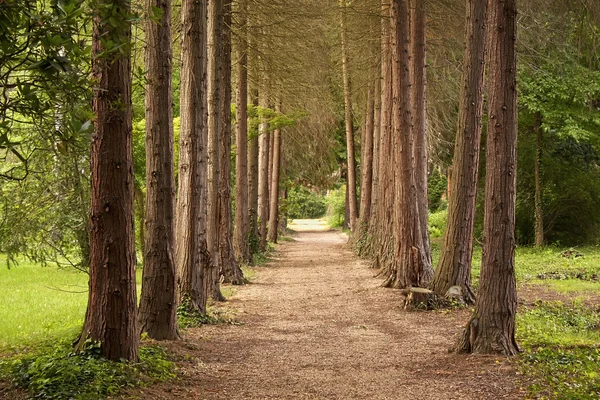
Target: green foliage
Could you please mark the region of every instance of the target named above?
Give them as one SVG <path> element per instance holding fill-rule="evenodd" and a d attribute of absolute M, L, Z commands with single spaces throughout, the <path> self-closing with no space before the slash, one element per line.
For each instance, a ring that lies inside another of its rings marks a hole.
<path fill-rule="evenodd" d="M 323 217 L 327 210 L 327 205 L 324 197 L 301 186 L 293 186 L 288 192 L 288 198 L 282 203 L 285 208 L 287 217 L 293 219 L 313 219 Z"/>
<path fill-rule="evenodd" d="M 239 324 L 229 315 L 219 310 L 210 310 L 206 313 L 202 313 L 193 307 L 191 305 L 189 299 L 184 299 L 177 309 L 178 323 L 180 328 L 184 329 L 206 325 L 219 325 L 224 324 L 235 325 Z"/>
<path fill-rule="evenodd" d="M 33 398 L 48 399 L 96 399 L 117 394 L 123 389 L 175 378 L 173 362 L 169 361 L 165 350 L 158 346 L 144 346 L 140 348 L 140 359 L 138 363 L 112 362 L 101 357 L 99 344 L 90 342 L 83 352 L 73 352 L 71 341 L 64 339 L 56 344 L 46 344 L 38 348 L 35 352 L 0 361 L 0 379 L 9 380 L 17 387 L 27 390 Z"/>
<path fill-rule="evenodd" d="M 559 302 L 538 302 L 532 308 L 518 314 L 517 333 L 519 342 L 524 346 L 524 353 L 521 359 L 521 369 L 533 382 L 529 389 L 531 395 L 562 399 L 592 399 L 600 396 L 600 350 L 597 346 L 600 340 L 600 333 L 597 328 L 600 322 L 600 313 L 576 302 L 569 306 Z"/>
<path fill-rule="evenodd" d="M 429 227 L 429 233 L 431 238 L 443 238 L 446 229 L 447 217 L 447 210 L 442 210 L 432 213 L 430 213 L 428 221 Z"/>
<path fill-rule="evenodd" d="M 428 181 L 428 204 L 430 212 L 435 212 L 446 205 L 444 201 L 443 202 L 442 197 L 446 192 L 448 183 L 447 178 L 436 169 L 435 169 L 433 173 L 429 176 Z"/>
<path fill-rule="evenodd" d="M 345 209 L 346 205 L 345 201 L 346 197 L 346 187 L 347 186 L 343 185 L 336 189 L 329 191 L 326 198 L 327 203 L 328 207 L 327 210 L 328 222 L 331 227 L 340 227 L 343 225 L 345 217 Z"/>

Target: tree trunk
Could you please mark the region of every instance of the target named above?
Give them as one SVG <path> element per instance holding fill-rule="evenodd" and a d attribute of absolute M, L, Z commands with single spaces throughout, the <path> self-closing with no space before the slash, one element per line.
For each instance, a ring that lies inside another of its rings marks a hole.
<path fill-rule="evenodd" d="M 253 255 L 258 249 L 259 234 L 258 227 L 258 201 L 259 187 L 258 183 L 259 171 L 259 136 L 254 131 L 249 140 L 248 147 L 248 187 L 249 209 L 249 236 L 248 240 L 249 244 L 249 263 L 252 264 L 253 260 Z M 252 102 L 254 107 L 258 107 L 258 99 L 259 95 L 258 90 L 253 90 L 251 95 L 253 100 Z"/>
<path fill-rule="evenodd" d="M 258 163 L 259 167 L 258 182 L 258 205 L 259 235 L 260 239 L 259 246 L 259 251 L 263 252 L 266 250 L 267 238 L 267 225 L 269 209 L 268 208 L 269 184 L 268 180 L 269 146 L 268 124 L 266 121 L 266 117 L 262 116 L 259 128 L 259 158 Z M 259 106 L 263 109 L 268 108 L 266 94 L 263 90 L 259 97 Z"/>
<path fill-rule="evenodd" d="M 134 188 L 135 212 L 137 221 L 137 225 L 139 228 L 138 237 L 138 241 L 140 246 L 142 257 L 146 257 L 145 256 L 145 216 L 146 212 L 145 201 L 145 196 L 143 191 L 139 184 L 135 181 Z M 141 260 L 144 266 L 144 258 Z"/>
<path fill-rule="evenodd" d="M 358 217 L 356 187 L 356 176 L 353 121 L 352 100 L 351 85 L 349 71 L 348 49 L 346 5 L 346 0 L 340 0 L 341 36 L 343 75 L 345 114 L 346 134 L 347 156 L 347 185 L 348 193 L 349 229 L 353 232 L 356 228 L 356 221 Z"/>
<path fill-rule="evenodd" d="M 225 56 L 225 52 L 223 40 L 224 22 L 224 9 L 223 0 L 209 0 L 208 5 L 208 86 L 208 177 L 207 240 L 211 261 L 206 281 L 208 294 L 215 300 L 220 301 L 225 300 L 220 290 L 220 280 L 221 260 L 219 236 L 219 224 L 222 212 L 220 191 L 221 177 L 221 154 L 224 131 L 222 109 L 221 104 L 224 94 L 224 66 L 222 61 Z"/>
<path fill-rule="evenodd" d="M 367 227 L 367 237 L 366 246 L 362 254 L 373 258 L 376 254 L 376 244 L 380 239 L 380 234 L 379 230 L 381 218 L 379 214 L 379 188 L 381 184 L 380 158 L 381 150 L 380 146 L 381 126 L 381 74 L 378 73 L 375 85 L 374 102 L 374 128 L 373 133 L 372 186 L 371 193 L 370 218 L 366 219 Z"/>
<path fill-rule="evenodd" d="M 483 251 L 480 282 L 474 315 L 467 325 L 464 334 L 457 347 L 459 352 L 478 353 L 497 353 L 507 355 L 515 355 L 520 351 L 515 340 L 515 319 L 517 307 L 516 284 L 514 266 L 515 234 L 517 116 L 516 45 L 516 0 L 507 0 L 500 2 L 491 0 L 488 4 L 490 34 L 489 39 L 490 62 L 488 75 L 489 83 L 489 97 L 486 162 L 486 195 L 484 221 Z"/>
<path fill-rule="evenodd" d="M 395 247 L 394 267 L 384 285 L 397 288 L 420 287 L 426 287 L 433 274 L 433 270 L 423 244 L 417 198 L 413 144 L 414 139 L 412 129 L 413 115 L 410 73 L 410 33 L 409 24 L 410 18 L 408 0 L 393 0 L 393 22 L 392 26 L 393 44 L 392 48 L 393 52 L 392 72 L 394 85 L 393 102 L 393 125 L 395 172 L 396 187 L 395 192 L 395 223 L 394 229 Z"/>
<path fill-rule="evenodd" d="M 248 181 L 248 115 L 247 111 L 248 101 L 248 74 L 247 11 L 248 6 L 246 0 L 238 0 L 239 32 L 236 50 L 238 60 L 236 66 L 237 83 L 236 90 L 236 206 L 235 214 L 234 245 L 236 259 L 240 263 L 250 263 L 248 238 L 249 238 Z"/>
<path fill-rule="evenodd" d="M 273 150 L 272 178 L 271 185 L 270 215 L 269 220 L 268 239 L 273 243 L 277 243 L 278 236 L 279 198 L 281 155 L 281 128 L 274 129 L 273 135 L 274 141 L 272 150 Z M 276 111 L 280 111 L 280 106 L 278 106 Z"/>
<path fill-rule="evenodd" d="M 432 263 L 431 257 L 430 242 L 428 227 L 428 161 L 427 140 L 426 69 L 426 25 L 425 0 L 412 0 L 411 32 L 412 46 L 412 70 L 413 82 L 412 86 L 413 96 L 413 112 L 414 118 L 413 125 L 414 143 L 413 148 L 415 163 L 415 179 L 417 194 L 417 199 L 423 246 L 425 254 L 428 259 L 428 264 Z"/>
<path fill-rule="evenodd" d="M 100 1 L 98 5 L 99 13 L 94 17 L 92 44 L 93 77 L 95 84 L 93 107 L 96 117 L 91 149 L 91 212 L 90 237 L 91 253 L 88 307 L 82 333 L 76 348 L 83 348 L 89 339 L 100 343 L 102 355 L 110 360 L 117 361 L 121 360 L 138 361 L 139 333 L 137 320 L 135 239 L 134 234 L 134 187 L 132 133 L 131 75 L 130 52 L 131 30 L 129 20 L 129 2 L 124 0 Z M 108 40 L 123 44 L 124 52 L 113 51 L 107 54 L 103 44 Z M 109 23 L 109 19 L 119 21 L 118 25 Z"/>
<path fill-rule="evenodd" d="M 536 111 L 534 129 L 536 136 L 535 174 L 535 247 L 540 248 L 544 246 L 544 224 L 543 220 L 542 197 L 541 166 L 541 162 L 543 142 L 542 117 L 540 113 Z"/>
<path fill-rule="evenodd" d="M 219 226 L 220 273 L 223 277 L 225 283 L 231 283 L 235 285 L 241 285 L 245 283 L 242 271 L 235 257 L 232 239 L 232 210 L 231 187 L 231 155 L 232 149 L 231 138 L 232 134 L 231 115 L 231 38 L 232 6 L 231 0 L 226 0 L 224 4 L 223 17 L 223 55 L 220 59 L 223 74 L 222 85 L 223 95 L 221 99 L 221 124 L 222 130 L 220 144 L 220 190 L 219 195 L 221 208 Z M 219 285 L 219 274 L 215 285 Z"/>
<path fill-rule="evenodd" d="M 365 128 L 363 134 L 363 145 L 361 163 L 361 170 L 360 217 L 360 226 L 361 232 L 365 231 L 371 216 L 371 203 L 373 179 L 373 152 L 374 130 L 374 109 L 375 105 L 374 96 L 375 96 L 373 82 L 370 82 L 368 90 L 367 101 L 367 106 L 365 122 Z"/>
<path fill-rule="evenodd" d="M 193 310 L 205 313 L 207 296 L 205 287 L 206 273 L 210 260 L 206 238 L 207 176 L 207 142 L 208 138 L 207 123 L 208 118 L 207 105 L 207 83 L 206 79 L 207 67 L 206 39 L 207 33 L 206 19 L 207 15 L 207 0 L 182 0 L 182 56 L 181 79 L 181 123 L 180 142 L 176 223 L 176 261 L 179 271 L 179 289 L 180 301 L 184 302 Z"/>
<path fill-rule="evenodd" d="M 146 175 L 147 179 L 146 202 L 146 229 L 143 276 L 139 316 L 141 332 L 156 340 L 175 340 L 179 338 L 177 322 L 176 266 L 174 256 L 174 203 L 175 199 L 174 164 L 173 102 L 172 97 L 171 0 L 152 0 L 147 3 L 147 12 L 152 13 L 154 8 L 162 9 L 162 17 L 160 23 L 149 18 L 145 22 L 146 53 L 145 58 L 147 74 L 146 101 Z"/>
<path fill-rule="evenodd" d="M 448 215 L 447 226 L 442 245 L 440 259 L 430 288 L 439 295 L 444 295 L 451 286 L 461 286 L 465 303 L 474 305 L 475 297 L 471 285 L 471 271 L 473 247 L 473 237 L 477 190 L 480 145 L 482 129 L 482 119 L 484 95 L 484 77 L 486 53 L 486 28 L 487 0 L 469 0 L 467 10 L 465 63 L 453 163 L 449 180 Z"/>

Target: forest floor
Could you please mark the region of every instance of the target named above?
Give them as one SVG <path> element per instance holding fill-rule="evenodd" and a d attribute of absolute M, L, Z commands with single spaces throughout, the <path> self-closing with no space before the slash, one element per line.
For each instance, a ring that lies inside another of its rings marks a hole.
<path fill-rule="evenodd" d="M 501 357 L 456 355 L 447 351 L 455 342 L 469 316 L 469 311 L 407 312 L 400 307 L 401 299 L 398 291 L 381 288 L 381 280 L 365 261 L 358 259 L 347 245 L 347 236 L 337 231 L 329 231 L 326 226 L 299 223 L 294 240 L 280 244 L 268 264 L 254 268 L 256 275 L 248 285 L 237 288 L 228 302 L 217 306 L 218 312 L 233 316 L 235 323 L 205 326 L 185 331 L 183 341 L 171 343 L 167 346 L 180 360 L 179 379 L 128 393 L 134 398 L 173 399 L 468 399 L 523 399 L 525 394 L 516 363 Z"/>

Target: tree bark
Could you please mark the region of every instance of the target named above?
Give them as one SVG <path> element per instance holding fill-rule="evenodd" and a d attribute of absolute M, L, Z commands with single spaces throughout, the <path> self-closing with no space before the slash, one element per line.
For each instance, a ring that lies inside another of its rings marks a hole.
<path fill-rule="evenodd" d="M 273 243 L 277 243 L 278 238 L 279 206 L 280 171 L 281 163 L 281 128 L 276 128 L 272 135 L 274 139 L 272 148 L 273 156 L 271 189 L 270 210 L 268 235 L 268 239 Z M 280 106 L 277 106 L 277 111 L 280 111 Z"/>
<path fill-rule="evenodd" d="M 211 261 L 207 276 L 207 292 L 214 300 L 221 301 L 225 299 L 220 290 L 220 280 L 221 260 L 219 234 L 219 224 L 222 217 L 221 195 L 221 154 L 224 129 L 221 103 L 224 95 L 224 66 L 222 60 L 225 55 L 223 39 L 224 21 L 224 9 L 223 0 L 209 0 L 208 7 L 208 102 L 208 208 L 207 240 Z"/>
<path fill-rule="evenodd" d="M 258 209 L 259 187 L 258 181 L 259 173 L 259 135 L 254 131 L 249 140 L 248 147 L 248 186 L 249 208 L 249 236 L 248 240 L 249 244 L 249 263 L 252 264 L 253 260 L 253 255 L 258 249 L 259 234 L 258 225 Z M 253 107 L 258 107 L 258 102 L 259 93 L 256 89 L 251 92 Z"/>
<path fill-rule="evenodd" d="M 365 231 L 371 216 L 371 203 L 373 179 L 373 156 L 374 126 L 375 103 L 374 96 L 375 96 L 374 83 L 370 82 L 368 90 L 367 101 L 367 106 L 365 122 L 365 126 L 363 134 L 364 139 L 363 144 L 361 162 L 361 169 L 360 218 L 360 226 L 361 232 Z"/>
<path fill-rule="evenodd" d="M 95 85 L 93 107 L 96 117 L 91 149 L 91 207 L 90 242 L 91 248 L 89 294 L 89 300 L 83 329 L 76 348 L 83 348 L 88 339 L 100 342 L 102 355 L 110 360 L 117 361 L 121 360 L 138 361 L 139 333 L 137 317 L 135 236 L 134 238 L 134 187 L 132 133 L 131 70 L 130 57 L 131 29 L 129 19 L 129 2 L 125 0 L 105 1 L 101 0 L 98 5 L 99 11 L 93 19 L 92 53 L 92 68 Z M 124 52 L 115 51 L 106 53 L 103 44 L 108 39 L 123 46 Z M 116 20 L 118 24 L 108 22 Z"/>
<path fill-rule="evenodd" d="M 414 139 L 412 130 L 413 116 L 412 100 L 410 73 L 410 35 L 409 23 L 410 19 L 408 0 L 393 0 L 392 49 L 392 72 L 394 85 L 393 102 L 393 125 L 395 172 L 396 183 L 394 208 L 396 225 L 394 227 L 395 249 L 394 265 L 389 276 L 384 285 L 397 288 L 420 287 L 426 287 L 433 274 L 433 270 L 425 251 L 421 229 L 417 197 L 413 143 Z"/>
<path fill-rule="evenodd" d="M 268 131 L 268 124 L 265 116 L 262 116 L 259 127 L 259 138 L 258 183 L 258 209 L 259 231 L 260 242 L 259 243 L 259 251 L 263 252 L 266 250 L 267 238 L 267 225 L 269 210 L 268 206 L 269 186 L 268 178 L 269 148 L 270 147 Z M 265 91 L 259 94 L 259 105 L 263 110 L 268 108 L 268 104 Z"/>
<path fill-rule="evenodd" d="M 535 247 L 540 248 L 544 246 L 544 224 L 543 220 L 542 197 L 541 165 L 541 162 L 543 143 L 542 118 L 541 113 L 536 112 L 534 130 L 536 137 L 535 173 Z"/>
<path fill-rule="evenodd" d="M 340 0 L 340 15 L 341 21 L 340 25 L 341 33 L 343 75 L 345 114 L 346 135 L 347 155 L 347 188 L 348 192 L 349 228 L 353 232 L 356 228 L 356 222 L 358 217 L 356 187 L 356 174 L 355 157 L 354 134 L 353 122 L 352 99 L 348 54 L 347 19 L 346 0 Z"/>
<path fill-rule="evenodd" d="M 250 263 L 249 234 L 248 185 L 248 115 L 247 111 L 248 105 L 248 41 L 247 16 L 248 6 L 246 0 L 238 0 L 238 17 L 240 26 L 236 49 L 238 61 L 236 65 L 236 73 L 237 77 L 236 88 L 236 200 L 234 238 L 234 249 L 238 263 Z"/>
<path fill-rule="evenodd" d="M 174 147 L 172 89 L 171 8 L 171 0 L 148 0 L 146 10 L 151 15 L 154 8 L 162 9 L 162 18 L 159 22 L 149 18 L 145 23 L 146 52 L 145 59 L 147 74 L 146 99 L 146 175 L 147 179 L 146 198 L 146 229 L 143 276 L 139 315 L 141 332 L 156 340 L 174 340 L 179 339 L 177 321 L 176 266 L 174 256 L 174 203 L 175 199 L 174 166 Z"/>
<path fill-rule="evenodd" d="M 477 189 L 484 95 L 484 79 L 486 52 L 486 30 L 487 0 L 469 0 L 467 9 L 466 36 L 467 40 L 464 60 L 463 82 L 453 162 L 449 182 L 448 215 L 447 226 L 442 245 L 440 259 L 430 288 L 439 295 L 444 295 L 451 286 L 461 286 L 465 303 L 474 305 L 475 297 L 471 285 L 471 271 L 473 247 L 473 236 Z"/>
<path fill-rule="evenodd" d="M 207 295 L 205 285 L 207 268 L 210 263 L 210 256 L 206 239 L 207 175 L 207 142 L 208 138 L 207 83 L 207 54 L 206 50 L 207 30 L 207 0 L 182 0 L 182 56 L 181 79 L 181 125 L 180 142 L 176 223 L 176 261 L 179 271 L 179 289 L 180 301 L 184 301 L 191 309 L 202 313 L 206 312 Z"/>
<path fill-rule="evenodd" d="M 515 355 L 520 351 L 515 340 L 515 319 L 517 307 L 516 284 L 514 266 L 515 234 L 517 115 L 516 14 L 516 0 L 506 0 L 501 2 L 490 0 L 488 4 L 490 34 L 489 39 L 490 62 L 488 75 L 490 92 L 489 97 L 486 162 L 486 198 L 484 216 L 483 254 L 479 289 L 473 317 L 469 322 L 457 347 L 459 352 L 478 353 L 497 353 L 507 355 Z"/>
<path fill-rule="evenodd" d="M 222 32 L 223 42 L 223 55 L 220 59 L 223 77 L 221 85 L 223 92 L 220 105 L 221 111 L 222 128 L 220 146 L 220 189 L 219 193 L 220 201 L 219 239 L 220 261 L 221 269 L 220 274 L 223 278 L 223 282 L 238 285 L 244 284 L 244 279 L 242 271 L 235 257 L 232 238 L 232 224 L 231 173 L 232 132 L 231 115 L 231 52 L 232 48 L 231 41 L 232 6 L 231 0 L 225 0 L 223 14 L 223 28 Z M 215 284 L 219 285 L 219 278 Z"/>
<path fill-rule="evenodd" d="M 426 27 L 425 0 L 412 0 L 411 30 L 412 70 L 413 82 L 412 86 L 413 96 L 413 109 L 414 121 L 413 125 L 414 143 L 413 148 L 415 163 L 415 179 L 417 194 L 417 199 L 423 246 L 428 264 L 432 263 L 431 257 L 430 242 L 428 227 L 428 162 L 427 139 L 427 114 L 426 91 L 427 84 L 426 75 Z"/>

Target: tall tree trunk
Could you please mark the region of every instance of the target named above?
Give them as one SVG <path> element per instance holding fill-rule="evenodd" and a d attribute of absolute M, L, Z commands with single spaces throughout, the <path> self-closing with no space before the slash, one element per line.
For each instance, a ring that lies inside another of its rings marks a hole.
<path fill-rule="evenodd" d="M 259 127 L 259 158 L 258 163 L 259 167 L 258 182 L 258 206 L 259 234 L 260 238 L 259 249 L 262 252 L 266 250 L 267 238 L 267 225 L 269 209 L 268 208 L 269 184 L 268 179 L 269 145 L 268 124 L 266 121 L 266 117 L 262 116 Z M 269 108 L 265 92 L 264 91 L 259 94 L 259 106 L 263 109 Z"/>
<path fill-rule="evenodd" d="M 248 101 L 248 41 L 247 16 L 248 6 L 246 0 L 238 0 L 239 31 L 236 49 L 237 56 L 236 73 L 237 77 L 236 88 L 236 206 L 235 214 L 234 247 L 236 258 L 239 263 L 250 263 L 249 234 L 248 185 L 248 115 L 247 111 Z"/>
<path fill-rule="evenodd" d="M 88 339 L 100 342 L 102 355 L 112 361 L 126 360 L 133 361 L 138 360 L 139 332 L 137 320 L 135 239 L 134 234 L 134 188 L 132 132 L 131 74 L 130 53 L 131 31 L 129 19 L 129 2 L 125 0 L 100 1 L 98 5 L 99 12 L 94 18 L 92 44 L 93 75 L 95 84 L 93 107 L 96 116 L 91 151 L 91 214 L 90 235 L 91 253 L 89 291 L 89 300 L 83 330 L 76 347 L 82 348 Z M 123 46 L 124 52 L 115 51 L 106 53 L 103 45 L 108 39 Z M 119 24 L 109 23 L 116 20 Z"/>
<path fill-rule="evenodd" d="M 381 177 L 380 164 L 380 155 L 381 151 L 380 146 L 381 124 L 381 73 L 379 72 L 375 83 L 374 104 L 374 122 L 373 135 L 372 184 L 371 193 L 370 218 L 366 219 L 367 229 L 366 234 L 368 239 L 362 255 L 372 257 L 376 256 L 376 244 L 380 239 L 380 234 L 379 230 L 380 222 L 379 208 L 378 205 L 380 201 L 379 190 Z"/>
<path fill-rule="evenodd" d="M 345 111 L 347 159 L 347 179 L 348 199 L 349 221 L 349 227 L 352 232 L 356 229 L 356 222 L 358 217 L 356 187 L 356 178 L 355 155 L 352 100 L 348 53 L 347 18 L 346 0 L 340 0 L 340 15 L 341 21 L 340 25 L 341 33 L 343 76 Z"/>
<path fill-rule="evenodd" d="M 391 0 L 382 0 L 382 17 L 381 66 L 382 70 L 381 93 L 380 141 L 379 145 L 380 153 L 378 168 L 380 177 L 378 213 L 380 225 L 376 246 L 376 254 L 374 266 L 381 268 L 381 275 L 390 274 L 392 268 L 394 240 L 393 232 L 396 222 L 393 217 L 394 207 L 395 183 L 392 159 L 394 153 L 393 149 L 392 132 L 393 121 L 392 117 L 393 95 L 392 67 L 391 16 Z"/>
<path fill-rule="evenodd" d="M 176 268 L 174 256 L 174 204 L 175 200 L 174 165 L 174 148 L 172 84 L 171 13 L 171 0 L 148 0 L 146 9 L 150 16 L 155 8 L 162 10 L 162 16 L 160 22 L 149 19 L 145 22 L 146 53 L 145 58 L 147 74 L 146 101 L 146 173 L 147 179 L 146 202 L 146 231 L 143 276 L 139 316 L 140 320 L 141 332 L 156 340 L 178 340 L 177 319 Z"/>
<path fill-rule="evenodd" d="M 249 139 L 248 148 L 248 184 L 249 228 L 249 263 L 253 263 L 253 255 L 258 249 L 259 234 L 258 227 L 258 219 L 259 177 L 259 137 L 257 132 L 253 132 Z M 252 103 L 255 108 L 258 107 L 259 99 L 259 94 L 257 88 L 251 91 Z"/>
<path fill-rule="evenodd" d="M 430 240 L 428 228 L 428 166 L 427 133 L 426 72 L 426 19 L 425 8 L 426 0 L 412 0 L 411 30 L 412 70 L 413 82 L 412 86 L 413 98 L 413 113 L 414 119 L 413 123 L 415 171 L 415 179 L 417 194 L 417 199 L 423 246 L 425 254 L 428 259 L 428 264 L 432 264 L 430 245 Z"/>
<path fill-rule="evenodd" d="M 208 99 L 208 206 L 207 240 L 211 261 L 206 281 L 208 294 L 215 300 L 220 301 L 225 300 L 220 290 L 220 279 L 221 259 L 219 241 L 219 224 L 222 209 L 220 191 L 221 163 L 220 161 L 224 129 L 221 103 L 224 95 L 224 66 L 222 60 L 225 55 L 223 40 L 224 21 L 223 16 L 224 9 L 223 0 L 209 0 L 208 5 Z"/>
<path fill-rule="evenodd" d="M 222 84 L 223 92 L 220 105 L 221 109 L 222 128 L 220 146 L 220 204 L 221 208 L 219 226 L 219 241 L 221 273 L 225 283 L 230 283 L 241 286 L 244 282 L 243 273 L 235 257 L 232 238 L 232 222 L 231 175 L 232 130 L 231 117 L 231 52 L 232 48 L 231 41 L 232 6 L 231 0 L 225 0 L 223 15 L 223 55 L 220 60 L 223 71 L 223 80 Z"/>
<path fill-rule="evenodd" d="M 176 226 L 176 262 L 180 272 L 179 279 L 180 301 L 184 301 L 193 310 L 205 313 L 207 297 L 205 285 L 207 268 L 210 263 L 210 256 L 206 239 L 207 175 L 207 146 L 208 134 L 207 83 L 206 79 L 207 65 L 206 39 L 207 35 L 207 0 L 182 0 L 182 56 L 181 79 L 181 125 L 180 140 Z"/>
<path fill-rule="evenodd" d="M 484 95 L 484 79 L 486 52 L 487 0 L 468 0 L 466 23 L 466 36 L 467 40 L 464 59 L 463 84 L 461 94 L 453 163 L 449 180 L 448 215 L 447 226 L 442 245 L 440 258 L 430 289 L 443 296 L 451 286 L 461 286 L 465 303 L 472 304 L 476 301 L 471 285 L 471 274 L 474 222 L 477 192 L 480 143 L 482 130 L 482 119 Z"/>
<path fill-rule="evenodd" d="M 457 348 L 459 352 L 480 353 L 498 353 L 506 355 L 515 355 L 520 351 L 515 340 L 515 320 L 517 308 L 516 284 L 514 265 L 515 235 L 517 119 L 516 17 L 517 13 L 516 0 L 506 0 L 501 2 L 490 0 L 488 4 L 490 34 L 489 39 L 490 62 L 488 75 L 489 83 L 489 97 L 486 166 L 486 196 L 484 218 L 483 250 L 480 281 L 474 314 L 467 326 Z"/>
<path fill-rule="evenodd" d="M 542 118 L 541 113 L 537 112 L 535 113 L 534 130 L 536 137 L 535 173 L 535 247 L 540 248 L 544 246 L 544 224 L 543 220 L 542 197 L 541 165 L 541 162 L 543 143 Z"/>
<path fill-rule="evenodd" d="M 375 96 L 374 81 L 369 83 L 367 98 L 367 106 L 365 122 L 365 127 L 363 133 L 363 141 L 361 161 L 361 169 L 360 218 L 361 223 L 359 228 L 362 232 L 366 232 L 371 215 L 371 203 L 373 179 L 373 152 L 374 130 L 374 118 Z"/>
<path fill-rule="evenodd" d="M 139 183 L 135 182 L 134 187 L 135 215 L 137 221 L 138 231 L 138 239 L 141 251 L 143 257 L 145 257 L 145 216 L 146 212 L 145 199 L 145 195 Z M 142 260 L 142 264 L 144 264 L 144 258 Z"/>
<path fill-rule="evenodd" d="M 271 189 L 270 210 L 268 237 L 270 242 L 277 243 L 278 236 L 279 208 L 278 210 L 279 203 L 279 199 L 281 156 L 281 128 L 276 128 L 272 135 L 274 139 L 272 148 L 273 156 Z M 277 106 L 277 111 L 280 111 L 280 105 Z"/>
<path fill-rule="evenodd" d="M 393 56 L 392 69 L 394 86 L 393 107 L 393 125 L 395 172 L 396 187 L 395 192 L 395 223 L 394 229 L 395 247 L 394 267 L 384 285 L 397 288 L 418 287 L 423 287 L 427 285 L 433 274 L 433 270 L 425 251 L 421 229 L 417 197 L 413 143 L 414 139 L 412 129 L 413 115 L 410 70 L 410 32 L 409 25 L 410 17 L 408 0 L 393 0 L 393 23 L 392 27 L 393 41 Z"/>

